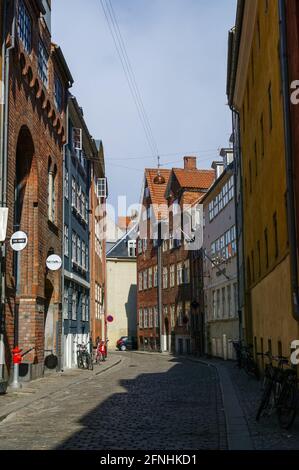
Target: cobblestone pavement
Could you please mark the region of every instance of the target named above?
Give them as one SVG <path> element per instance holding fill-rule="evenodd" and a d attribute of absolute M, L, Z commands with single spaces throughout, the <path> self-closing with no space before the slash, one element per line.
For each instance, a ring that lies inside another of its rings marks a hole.
<path fill-rule="evenodd" d="M 219 384 L 215 369 L 183 359 L 178 359 L 162 355 L 144 355 L 128 352 L 123 354 L 123 362 L 99 376 L 95 376 L 85 383 L 75 384 L 42 400 L 36 401 L 22 410 L 9 416 L 0 425 L 0 449 L 56 449 L 129 450 L 133 449 L 154 450 L 165 450 L 226 449 L 225 421 Z"/>
<path fill-rule="evenodd" d="M 275 413 L 269 417 L 263 417 L 258 424 L 255 419 L 256 414 L 261 395 L 261 384 L 253 378 L 246 375 L 244 371 L 238 369 L 234 362 L 228 362 L 224 364 L 228 369 L 246 418 L 253 444 L 256 450 L 299 450 L 299 413 L 292 429 L 288 431 L 281 430 Z"/>

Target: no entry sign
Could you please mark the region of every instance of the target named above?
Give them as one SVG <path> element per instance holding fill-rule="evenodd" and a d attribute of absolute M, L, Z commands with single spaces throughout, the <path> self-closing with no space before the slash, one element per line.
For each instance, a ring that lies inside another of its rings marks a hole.
<path fill-rule="evenodd" d="M 10 240 L 10 244 L 12 249 L 17 252 L 21 251 L 25 249 L 28 243 L 28 238 L 25 232 L 19 231 L 13 234 Z"/>
<path fill-rule="evenodd" d="M 62 266 L 62 261 L 60 257 L 60 256 L 54 254 L 48 257 L 46 263 L 48 269 L 52 271 L 58 271 Z"/>
<path fill-rule="evenodd" d="M 110 315 L 108 316 L 107 317 L 107 322 L 112 323 L 114 319 L 115 318 L 111 315 Z"/>

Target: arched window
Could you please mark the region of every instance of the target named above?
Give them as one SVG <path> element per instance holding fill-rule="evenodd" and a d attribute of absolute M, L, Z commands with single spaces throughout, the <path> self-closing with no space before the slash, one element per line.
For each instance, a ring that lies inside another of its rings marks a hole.
<path fill-rule="evenodd" d="M 54 169 L 52 167 L 51 159 L 49 159 L 48 172 L 48 217 L 51 222 L 55 223 L 56 213 L 56 182 L 57 168 L 55 164 Z"/>

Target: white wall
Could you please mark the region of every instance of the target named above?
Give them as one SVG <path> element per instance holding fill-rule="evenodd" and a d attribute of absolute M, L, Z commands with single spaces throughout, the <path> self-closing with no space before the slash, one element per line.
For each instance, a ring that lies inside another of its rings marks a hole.
<path fill-rule="evenodd" d="M 137 336 L 137 272 L 136 259 L 107 259 L 107 315 L 111 315 L 115 318 L 113 322 L 107 324 L 107 334 L 109 341 L 108 348 L 114 350 L 116 346 L 116 341 L 122 336 L 130 335 Z"/>

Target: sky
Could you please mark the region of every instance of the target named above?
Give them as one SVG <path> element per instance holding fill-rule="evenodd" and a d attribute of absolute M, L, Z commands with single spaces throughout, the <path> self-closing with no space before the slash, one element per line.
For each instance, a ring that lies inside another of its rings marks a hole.
<path fill-rule="evenodd" d="M 161 159 L 161 163 L 165 168 L 182 167 L 184 155 L 196 155 L 198 168 L 210 168 L 211 162 L 219 157 L 218 149 L 228 146 L 231 130 L 231 116 L 226 97 L 227 44 L 228 32 L 235 22 L 236 0 L 111 0 L 130 61 Z M 157 161 L 149 146 L 101 6 L 101 0 L 52 0 L 52 40 L 60 45 L 75 81 L 71 90 L 84 110 L 84 116 L 92 137 L 103 140 L 109 189 L 109 204 L 117 205 L 118 196 L 127 195 L 127 206 L 139 202 L 145 167 L 156 167 Z M 126 210 L 122 203 L 121 212 Z"/>

